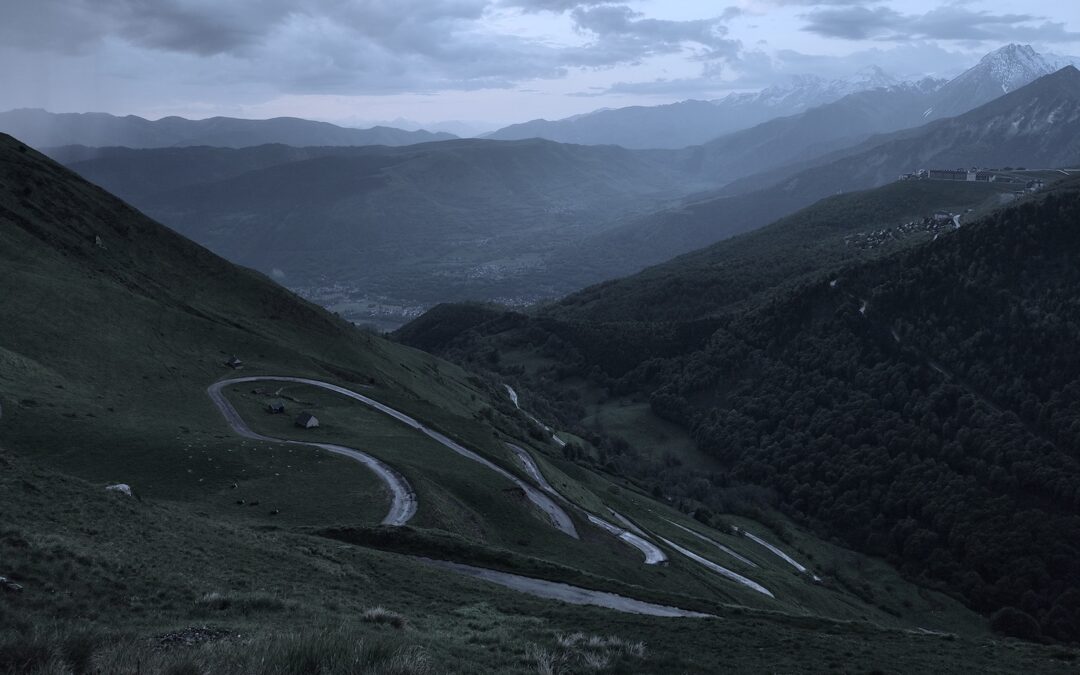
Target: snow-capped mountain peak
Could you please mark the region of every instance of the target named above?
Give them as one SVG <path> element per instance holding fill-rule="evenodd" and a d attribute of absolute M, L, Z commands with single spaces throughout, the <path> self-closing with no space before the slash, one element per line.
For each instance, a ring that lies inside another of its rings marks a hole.
<path fill-rule="evenodd" d="M 889 88 L 906 85 L 890 75 L 878 66 L 867 66 L 848 78 L 827 79 L 816 75 L 808 74 L 790 75 L 785 82 L 751 93 L 736 93 L 712 102 L 718 105 L 753 105 L 784 109 L 787 115 L 834 101 L 853 93 L 882 88 Z"/>
<path fill-rule="evenodd" d="M 1054 72 L 1058 69 L 1029 45 L 1010 44 L 984 56 L 978 65 L 969 72 L 982 77 L 989 77 L 1006 93 L 1014 90 L 1042 76 Z"/>
<path fill-rule="evenodd" d="M 886 72 L 880 67 L 876 65 L 872 65 L 858 71 L 854 77 L 848 79 L 847 82 L 858 90 L 865 90 L 881 88 L 887 88 L 899 85 L 901 82 Z"/>

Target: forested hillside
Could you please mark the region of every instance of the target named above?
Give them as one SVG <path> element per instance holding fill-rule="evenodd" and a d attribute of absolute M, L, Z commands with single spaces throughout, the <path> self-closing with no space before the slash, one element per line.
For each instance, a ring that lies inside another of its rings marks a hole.
<path fill-rule="evenodd" d="M 820 284 L 732 323 L 691 356 L 646 363 L 621 377 L 621 385 L 655 389 L 650 401 L 656 412 L 689 428 L 702 448 L 731 467 L 732 478 L 774 488 L 787 508 L 813 519 L 860 549 L 888 557 L 912 576 L 943 583 L 981 611 L 992 612 L 1003 629 L 1031 637 L 1041 631 L 1058 639 L 1080 639 L 1080 567 L 1075 542 L 1080 540 L 1080 469 L 1077 452 L 1080 435 L 1080 361 L 1074 347 L 1080 337 L 1080 271 L 1075 264 L 1080 248 L 1080 197 L 1074 191 L 997 216 L 980 226 L 960 231 L 951 240 L 845 275 L 835 289 Z"/>
<path fill-rule="evenodd" d="M 612 442 L 611 467 L 652 476 L 656 487 L 692 506 L 731 508 L 724 500 L 737 486 L 757 486 L 778 507 L 859 549 L 887 558 L 912 578 L 947 590 L 990 616 L 998 630 L 1026 637 L 1080 640 L 1080 457 L 1080 361 L 1074 348 L 1080 338 L 1080 229 L 1080 187 L 1073 181 L 1039 198 L 998 212 L 928 243 L 875 260 L 854 263 L 762 297 L 754 305 L 718 315 L 641 322 L 605 320 L 605 309 L 623 301 L 617 292 L 602 294 L 572 321 L 557 318 L 558 310 L 534 318 L 499 315 L 460 317 L 459 336 L 440 345 L 446 353 L 533 353 L 554 364 L 531 372 L 506 359 L 489 359 L 489 367 L 518 374 L 565 416 L 581 411 L 565 391 L 583 378 L 612 397 L 647 397 L 652 412 L 688 431 L 700 448 L 724 469 L 694 476 L 661 465 L 637 466 L 633 451 Z M 686 276 L 687 292 L 709 297 L 716 278 L 706 273 Z M 434 317 L 449 335 L 452 312 L 447 307 Z"/>

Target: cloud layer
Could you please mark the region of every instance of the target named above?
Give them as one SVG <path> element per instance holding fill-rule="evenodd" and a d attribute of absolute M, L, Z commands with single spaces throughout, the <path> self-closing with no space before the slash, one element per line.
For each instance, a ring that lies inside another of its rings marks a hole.
<path fill-rule="evenodd" d="M 115 105 L 144 106 L 152 99 L 158 107 L 248 103 L 298 96 L 431 96 L 434 102 L 440 93 L 560 88 L 564 97 L 575 91 L 604 96 L 675 98 L 706 97 L 726 89 L 763 87 L 803 71 L 833 76 L 851 72 L 868 58 L 900 75 L 933 68 L 933 56 L 969 54 L 1013 41 L 1060 45 L 1080 42 L 1080 9 L 1069 6 L 1002 10 L 1004 0 L 956 0 L 942 4 L 921 0 L 682 0 L 677 3 L 645 0 L 35 0 L 8 2 L 0 17 L 0 107 L 49 104 L 92 94 Z M 911 68 L 892 69 L 892 61 Z"/>
<path fill-rule="evenodd" d="M 997 41 L 1013 42 L 1022 41 L 1067 42 L 1080 41 L 1080 33 L 1067 30 L 1064 23 L 1053 21 L 1044 16 L 1021 13 L 996 13 L 971 9 L 959 4 L 943 5 L 922 14 L 902 12 L 886 5 L 867 6 L 857 2 L 845 7 L 832 7 L 813 11 L 805 15 L 807 23 L 803 30 L 829 38 L 840 38 L 848 40 L 881 40 L 899 42 L 927 39 L 976 42 Z"/>

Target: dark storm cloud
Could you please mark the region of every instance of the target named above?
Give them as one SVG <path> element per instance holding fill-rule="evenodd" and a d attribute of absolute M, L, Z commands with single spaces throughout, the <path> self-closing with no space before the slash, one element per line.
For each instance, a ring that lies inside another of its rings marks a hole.
<path fill-rule="evenodd" d="M 739 52 L 740 42 L 727 38 L 726 21 L 736 14 L 737 10 L 727 10 L 723 15 L 709 19 L 677 21 L 650 19 L 624 5 L 603 5 L 594 7 L 578 7 L 571 12 L 575 27 L 580 32 L 594 36 L 596 41 L 586 48 L 568 50 L 567 57 L 593 65 L 636 61 L 648 56 L 680 52 L 688 45 L 696 46 L 702 50 L 698 56 L 702 58 L 731 58 Z"/>
<path fill-rule="evenodd" d="M 606 88 L 596 88 L 573 94 L 580 97 L 600 97 L 613 94 L 690 98 L 710 98 L 721 97 L 732 91 L 756 90 L 775 85 L 781 86 L 805 77 L 809 73 L 827 80 L 851 78 L 871 66 L 879 67 L 886 73 L 899 79 L 919 79 L 924 76 L 952 77 L 973 64 L 979 57 L 962 52 L 950 51 L 932 42 L 914 42 L 879 48 L 866 49 L 839 56 L 812 54 L 783 49 L 768 53 L 755 50 L 744 50 L 735 58 L 727 60 L 719 67 L 707 63 L 699 76 L 630 82 L 617 82 Z"/>
<path fill-rule="evenodd" d="M 623 5 L 593 0 L 231 0 L 36 0 L 5 9 L 0 28 L 0 46 L 28 51 L 94 56 L 95 50 L 150 50 L 164 56 L 134 59 L 131 68 L 184 64 L 188 67 L 170 74 L 221 85 L 232 82 L 250 87 L 260 84 L 286 93 L 382 93 L 508 87 L 529 79 L 561 77 L 574 67 L 608 67 L 689 49 L 699 58 L 718 59 L 738 52 L 738 43 L 726 38 L 723 22 L 731 13 L 707 20 L 671 21 L 649 19 Z M 483 21 L 488 12 L 509 6 L 524 11 L 567 12 L 576 30 L 588 38 L 588 43 L 565 49 L 544 41 L 486 30 Z"/>
<path fill-rule="evenodd" d="M 928 39 L 984 42 L 989 41 L 1031 41 L 1064 42 L 1080 40 L 1080 34 L 1066 30 L 1064 24 L 1029 14 L 995 14 L 984 11 L 974 11 L 958 5 L 948 5 L 923 14 L 905 14 L 891 8 L 882 6 L 871 7 L 857 6 L 816 10 L 805 15 L 808 22 L 803 30 L 827 37 L 851 40 L 870 40 L 905 41 Z"/>
<path fill-rule="evenodd" d="M 504 6 L 518 8 L 530 13 L 541 12 L 547 12 L 562 13 L 578 7 L 594 6 L 608 4 L 612 0 L 503 0 L 500 4 Z"/>
<path fill-rule="evenodd" d="M 30 49 L 76 52 L 87 50 L 110 36 L 118 36 L 131 43 L 146 48 L 206 55 L 229 52 L 254 44 L 303 3 L 291 3 L 286 0 L 261 0 L 257 2 L 209 2 L 205 0 L 35 0 L 6 7 L 0 33 L 6 43 Z"/>

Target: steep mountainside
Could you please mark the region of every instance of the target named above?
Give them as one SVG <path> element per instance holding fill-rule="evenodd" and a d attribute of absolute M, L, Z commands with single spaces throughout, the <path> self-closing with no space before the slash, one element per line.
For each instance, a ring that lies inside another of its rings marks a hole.
<path fill-rule="evenodd" d="M 986 672 L 1051 672 L 1074 651 L 994 642 L 977 616 L 944 595 L 918 590 L 882 564 L 811 537 L 777 515 L 741 516 L 687 515 L 591 459 L 599 450 L 579 439 L 563 450 L 507 397 L 505 389 L 426 354 L 365 334 L 251 271 L 238 268 L 165 228 L 9 137 L 0 136 L 0 482 L 5 517 L 0 532 L 0 670 L 7 672 L 364 672 L 534 672 L 553 660 L 587 669 L 601 659 L 610 672 L 829 671 L 840 653 L 859 670 L 973 668 Z M 416 507 L 405 523 L 378 523 L 401 496 L 355 459 L 361 450 L 405 482 Z M 318 415 L 319 427 L 298 428 L 292 416 L 301 409 Z M 288 415 L 268 414 L 269 403 L 285 403 Z M 778 641 L 800 649 L 766 649 Z"/>
<path fill-rule="evenodd" d="M 1065 63 L 1059 58 L 1045 56 L 1036 52 L 1030 45 L 1010 44 L 985 56 L 978 64 L 943 86 L 932 105 L 924 113 L 928 120 L 955 116 L 1002 95 L 1016 90 L 1039 78 L 1072 64 Z"/>
<path fill-rule="evenodd" d="M 833 153 L 792 171 L 781 170 L 741 179 L 724 189 L 721 197 L 706 199 L 654 214 L 601 234 L 577 250 L 602 251 L 623 262 L 627 272 L 762 226 L 830 195 L 867 189 L 895 181 L 899 176 L 922 168 L 993 167 L 1056 168 L 1080 165 L 1080 71 L 1069 66 L 961 116 L 937 121 L 915 129 L 873 137 L 854 147 Z"/>
<path fill-rule="evenodd" d="M 442 308 L 433 317 L 443 336 L 426 347 L 517 377 L 518 384 L 564 416 L 564 424 L 588 426 L 580 400 L 606 400 L 643 424 L 651 415 L 676 425 L 721 466 L 704 486 L 670 469 L 677 461 L 651 462 L 626 450 L 611 461 L 656 479 L 665 493 L 724 509 L 737 490 L 764 489 L 786 512 L 898 565 L 909 577 L 960 595 L 969 605 L 993 617 L 994 627 L 1013 635 L 1080 641 L 1080 571 L 1075 543 L 1080 535 L 1080 418 L 1080 363 L 1074 353 L 1080 309 L 1074 299 L 1080 284 L 1075 258 L 1080 254 L 1080 184 L 1071 178 L 1056 189 L 892 255 L 847 260 L 792 241 L 802 226 L 804 243 L 828 233 L 828 219 L 793 221 L 729 244 L 567 300 L 535 317 L 470 312 L 454 331 L 454 308 Z M 684 314 L 646 311 L 638 322 L 624 310 L 680 293 L 699 296 L 677 302 Z M 429 334 L 420 323 L 402 330 L 402 337 Z M 768 246 L 770 237 L 784 253 L 776 254 Z M 786 284 L 789 272 L 802 277 Z"/>
<path fill-rule="evenodd" d="M 881 142 L 879 138 L 866 139 L 875 135 L 918 128 L 931 121 L 964 114 L 1070 65 L 1067 58 L 1041 56 L 1029 46 L 1009 45 L 987 55 L 977 65 L 950 81 L 928 79 L 915 83 L 906 83 L 859 92 L 791 117 L 775 119 L 746 130 L 721 137 L 695 150 L 694 160 L 704 173 L 720 183 L 735 182 L 722 189 L 721 194 L 731 195 L 754 190 L 810 167 L 823 165 Z"/>
<path fill-rule="evenodd" d="M 103 113 L 67 113 L 57 114 L 38 109 L 19 109 L 0 113 L 0 131 L 16 136 L 37 148 L 77 145 L 96 147 L 119 146 L 134 148 L 149 148 L 203 145 L 234 148 L 276 143 L 297 146 L 326 146 L 405 145 L 455 138 L 450 134 L 377 127 L 369 129 L 350 129 L 327 123 L 293 118 L 254 120 L 219 117 L 197 120 L 169 117 L 154 121 L 135 116 L 119 117 Z"/>
<path fill-rule="evenodd" d="M 796 286 L 831 269 L 880 256 L 914 244 L 923 243 L 955 228 L 954 221 L 934 222 L 934 213 L 956 214 L 962 224 L 1012 198 L 1013 187 L 1006 184 L 929 181 L 901 181 L 875 189 L 829 197 L 760 229 L 724 240 L 644 270 L 637 274 L 587 288 L 546 307 L 543 314 L 565 320 L 685 321 L 710 317 L 759 301 L 759 294 L 774 293 L 779 286 Z"/>
<path fill-rule="evenodd" d="M 922 113 L 934 98 L 942 82 L 928 79 L 917 83 L 908 83 L 853 93 L 834 102 L 819 106 L 797 115 L 773 119 L 745 130 L 723 136 L 698 147 L 686 149 L 687 161 L 716 183 L 723 184 L 770 169 L 804 161 L 814 160 L 833 151 L 855 145 L 872 135 L 922 124 Z"/>

